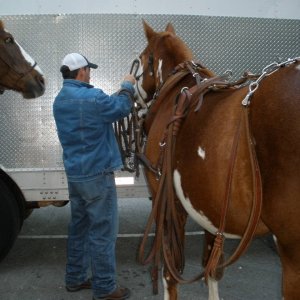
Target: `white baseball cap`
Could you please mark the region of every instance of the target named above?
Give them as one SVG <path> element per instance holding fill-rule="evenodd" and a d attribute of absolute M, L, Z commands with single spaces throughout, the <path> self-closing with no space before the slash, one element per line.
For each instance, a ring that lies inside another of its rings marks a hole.
<path fill-rule="evenodd" d="M 98 65 L 94 64 L 90 62 L 82 55 L 78 53 L 69 53 L 71 54 L 67 54 L 62 61 L 62 66 L 67 66 L 71 72 L 72 71 L 73 71 L 87 66 L 94 69 L 98 68 Z"/>

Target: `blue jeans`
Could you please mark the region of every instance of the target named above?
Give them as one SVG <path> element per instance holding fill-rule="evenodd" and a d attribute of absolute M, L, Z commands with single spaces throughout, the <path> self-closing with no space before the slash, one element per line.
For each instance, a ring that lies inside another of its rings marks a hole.
<path fill-rule="evenodd" d="M 88 276 L 88 270 L 91 266 L 92 276 L 92 285 L 94 296 L 99 297 L 110 293 L 116 289 L 116 270 L 115 247 L 118 229 L 118 217 L 117 198 L 114 173 L 100 175 L 95 179 L 83 182 L 68 182 L 71 207 L 71 220 L 69 224 L 67 250 L 66 285 L 75 285 L 80 284 L 86 280 Z"/>

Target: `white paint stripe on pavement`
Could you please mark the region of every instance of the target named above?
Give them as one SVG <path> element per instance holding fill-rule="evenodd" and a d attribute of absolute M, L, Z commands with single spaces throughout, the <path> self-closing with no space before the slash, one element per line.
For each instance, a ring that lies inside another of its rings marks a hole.
<path fill-rule="evenodd" d="M 67 237 L 67 235 L 19 235 L 18 238 L 21 239 L 66 239 Z M 143 234 L 118 234 L 118 238 L 122 238 L 143 237 Z M 196 231 L 194 232 L 186 232 L 185 235 L 188 236 L 203 235 L 204 233 L 204 231 Z M 149 236 L 154 236 L 154 233 L 150 233 Z"/>

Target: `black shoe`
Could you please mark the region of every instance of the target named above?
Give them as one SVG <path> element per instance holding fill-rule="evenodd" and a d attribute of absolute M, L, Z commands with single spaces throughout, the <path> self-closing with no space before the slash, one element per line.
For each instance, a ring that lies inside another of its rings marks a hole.
<path fill-rule="evenodd" d="M 91 279 L 89 279 L 84 282 L 78 285 L 68 285 L 66 286 L 66 290 L 69 292 L 74 292 L 84 289 L 91 289 Z"/>
<path fill-rule="evenodd" d="M 100 297 L 97 298 L 93 297 L 93 300 L 121 300 L 126 299 L 130 297 L 130 290 L 128 288 L 118 287 L 120 288 L 116 288 L 115 291 L 110 294 Z"/>

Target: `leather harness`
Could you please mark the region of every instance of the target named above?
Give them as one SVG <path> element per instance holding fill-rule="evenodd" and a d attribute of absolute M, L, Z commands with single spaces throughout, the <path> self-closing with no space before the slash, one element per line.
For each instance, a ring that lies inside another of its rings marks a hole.
<path fill-rule="evenodd" d="M 177 283 L 190 283 L 204 277 L 206 280 L 210 277 L 217 279 L 217 271 L 233 263 L 245 252 L 253 237 L 261 215 L 262 199 L 262 186 L 260 173 L 249 125 L 249 116 L 248 106 L 241 106 L 240 119 L 235 134 L 231 150 L 230 161 L 227 174 L 226 187 L 220 221 L 213 248 L 206 266 L 202 273 L 188 280 L 181 277 L 184 266 L 184 257 L 183 244 L 180 238 L 180 225 L 178 219 L 179 214 L 178 207 L 178 200 L 174 194 L 173 181 L 173 166 L 176 138 L 182 122 L 191 107 L 195 106 L 194 110 L 198 111 L 201 107 L 204 95 L 213 87 L 214 89 L 237 88 L 237 84 L 229 83 L 221 76 L 205 79 L 196 76 L 196 85 L 182 90 L 174 106 L 174 112 L 166 127 L 161 144 L 161 152 L 156 166 L 151 165 L 143 153 L 138 153 L 138 158 L 153 172 L 158 176 L 159 183 L 155 198 L 153 200 L 152 210 L 149 217 L 139 251 L 139 258 L 142 263 L 147 264 L 153 260 L 154 266 L 152 274 L 153 286 L 153 293 L 158 294 L 157 274 L 161 261 L 161 254 L 168 271 Z M 229 205 L 233 174 L 241 131 L 244 125 L 251 165 L 253 185 L 253 202 L 250 217 L 245 231 L 238 246 L 232 256 L 223 263 L 220 262 L 220 258 L 223 253 L 225 224 Z M 162 97 L 183 78 L 195 70 L 195 64 L 187 62 L 177 68 L 182 72 L 176 72 L 158 92 L 158 97 Z M 155 237 L 150 251 L 145 259 L 144 254 L 148 236 L 155 223 Z M 236 83 L 240 84 L 251 78 L 252 74 L 246 75 Z M 191 101 L 193 93 L 198 94 L 198 102 Z"/>

